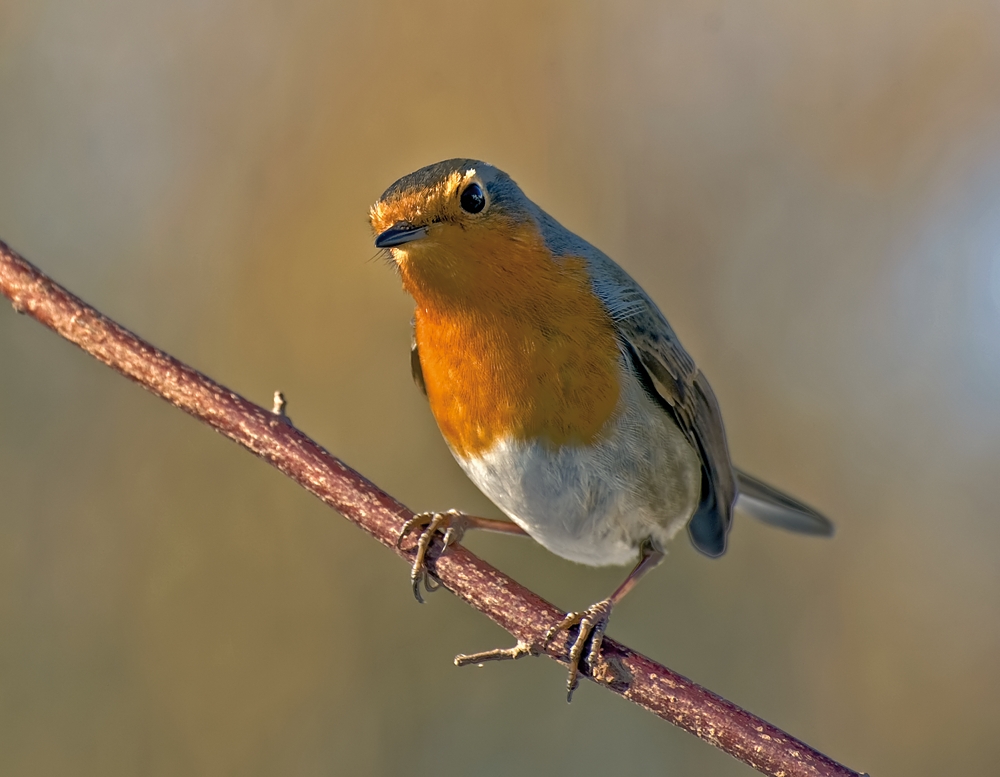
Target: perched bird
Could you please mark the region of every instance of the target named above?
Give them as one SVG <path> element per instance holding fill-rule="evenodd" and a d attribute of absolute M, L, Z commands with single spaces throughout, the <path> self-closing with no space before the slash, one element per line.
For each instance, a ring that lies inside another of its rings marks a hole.
<path fill-rule="evenodd" d="M 562 226 L 529 199 L 505 172 L 473 159 L 453 159 L 422 168 L 392 184 L 370 209 L 376 248 L 387 249 L 414 304 L 412 371 L 455 458 L 474 483 L 514 522 L 465 516 L 455 512 L 418 514 L 405 528 L 399 541 L 415 528 L 422 529 L 411 577 L 417 600 L 421 581 L 431 591 L 425 556 L 436 534 L 442 532 L 445 549 L 469 528 L 526 534 L 565 559 L 595 566 L 637 564 L 612 596 L 555 624 L 549 634 L 580 625 L 571 649 L 568 688 L 571 698 L 587 642 L 586 664 L 594 670 L 611 610 L 645 573 L 662 560 L 666 543 L 685 526 L 696 549 L 714 558 L 724 552 L 734 504 L 764 521 L 807 533 L 830 535 L 833 525 L 815 510 L 732 467 L 720 411 L 709 384 L 654 303 L 634 280 L 604 253 Z M 467 657 L 467 661 L 519 657 L 531 649 L 524 645 Z"/>

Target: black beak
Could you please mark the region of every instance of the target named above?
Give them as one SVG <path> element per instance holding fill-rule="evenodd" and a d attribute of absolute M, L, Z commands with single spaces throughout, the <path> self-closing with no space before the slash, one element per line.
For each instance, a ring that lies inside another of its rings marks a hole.
<path fill-rule="evenodd" d="M 401 221 L 377 235 L 374 242 L 377 248 L 388 248 L 401 245 L 421 238 L 425 236 L 427 231 L 425 227 L 417 227 L 410 223 L 405 221 Z"/>

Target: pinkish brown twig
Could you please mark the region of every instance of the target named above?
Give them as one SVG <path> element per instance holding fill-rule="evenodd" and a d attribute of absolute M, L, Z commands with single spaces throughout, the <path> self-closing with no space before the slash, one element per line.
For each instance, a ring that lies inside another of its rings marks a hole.
<path fill-rule="evenodd" d="M 31 316 L 109 366 L 248 449 L 272 465 L 408 561 L 413 561 L 413 543 L 396 550 L 396 538 L 412 512 L 288 423 L 286 418 L 257 406 L 132 334 L 52 281 L 0 241 L 0 292 L 11 300 L 16 311 Z M 761 772 L 776 777 L 860 777 L 856 773 L 710 691 L 610 639 L 604 639 L 602 654 L 610 670 L 600 677 L 590 679 L 714 745 Z M 432 572 L 447 588 L 511 633 L 521 644 L 540 645 L 549 627 L 564 616 L 559 610 L 457 544 L 449 552 L 432 563 Z M 564 664 L 567 660 L 566 636 L 551 641 L 544 652 Z"/>

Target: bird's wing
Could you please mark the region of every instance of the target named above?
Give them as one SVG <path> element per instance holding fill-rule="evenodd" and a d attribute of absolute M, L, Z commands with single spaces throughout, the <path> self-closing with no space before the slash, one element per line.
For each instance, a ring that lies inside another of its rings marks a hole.
<path fill-rule="evenodd" d="M 670 414 L 700 456 L 702 464 L 702 491 L 700 504 L 688 525 L 690 538 L 697 549 L 709 556 L 719 556 L 725 551 L 727 534 L 732 520 L 732 510 L 736 495 L 735 475 L 730 461 L 723 423 L 717 401 L 707 380 L 684 349 L 663 316 L 653 303 L 642 295 L 646 304 L 637 305 L 634 297 L 629 315 L 616 321 L 625 350 L 631 360 L 633 368 L 651 396 Z"/>
<path fill-rule="evenodd" d="M 415 320 L 411 320 L 411 350 L 410 354 L 411 372 L 414 382 L 424 396 L 427 397 L 427 391 L 421 364 L 415 329 Z"/>

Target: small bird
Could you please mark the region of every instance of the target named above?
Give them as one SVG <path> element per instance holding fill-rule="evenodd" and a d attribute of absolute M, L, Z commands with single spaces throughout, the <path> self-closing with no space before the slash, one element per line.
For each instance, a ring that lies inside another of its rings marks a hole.
<path fill-rule="evenodd" d="M 411 579 L 415 596 L 421 601 L 420 584 L 433 591 L 426 564 L 427 550 L 440 532 L 445 550 L 469 528 L 528 535 L 555 554 L 589 566 L 636 564 L 611 596 L 554 624 L 545 641 L 575 625 L 580 626 L 569 653 L 568 699 L 577 686 L 581 659 L 593 673 L 600 660 L 600 646 L 612 609 L 664 555 L 665 544 L 685 526 L 696 549 L 713 558 L 724 553 L 734 505 L 766 522 L 810 534 L 831 535 L 832 524 L 815 510 L 735 468 L 730 461 L 721 413 L 709 384 L 653 301 L 621 267 L 588 242 L 569 231 L 530 200 L 505 172 L 475 159 L 452 159 L 422 168 L 394 182 L 370 209 L 376 248 L 387 249 L 415 306 L 411 362 L 414 380 L 424 392 L 447 445 L 469 478 L 512 520 L 486 519 L 452 512 L 419 514 L 406 524 L 399 538 L 421 528 Z M 534 652 L 534 646 L 520 645 L 456 659 L 457 664 L 518 657 Z"/>

